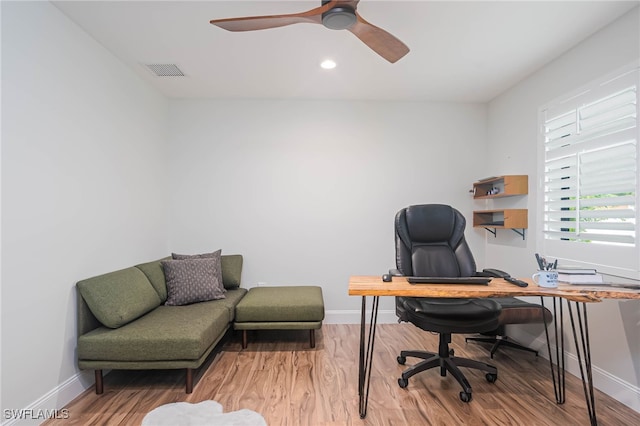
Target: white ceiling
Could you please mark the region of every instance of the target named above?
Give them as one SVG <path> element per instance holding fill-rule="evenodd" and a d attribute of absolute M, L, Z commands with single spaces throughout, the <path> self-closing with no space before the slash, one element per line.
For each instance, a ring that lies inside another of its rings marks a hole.
<path fill-rule="evenodd" d="M 393 65 L 385 61 L 349 32 L 329 30 L 321 25 L 299 24 L 273 29 L 240 33 L 232 33 L 211 25 L 209 20 L 232 17 L 296 13 L 319 7 L 320 0 L 270 1 L 57 1 L 53 2 L 60 10 L 162 93 L 171 98 L 246 98 L 420 100 L 463 102 L 487 102 L 516 83 L 639 4 L 640 0 L 632 1 L 401 1 L 361 0 L 358 13 L 369 22 L 388 31 L 410 47 L 409 54 Z M 157 77 L 143 65 L 152 63 L 172 63 L 178 65 L 187 77 Z M 332 71 L 320 69 L 319 64 L 324 58 L 333 58 L 339 65 Z"/>

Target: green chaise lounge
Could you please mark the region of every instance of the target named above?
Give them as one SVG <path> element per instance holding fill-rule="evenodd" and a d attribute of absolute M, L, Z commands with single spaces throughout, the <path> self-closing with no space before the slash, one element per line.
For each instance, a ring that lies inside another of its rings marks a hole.
<path fill-rule="evenodd" d="M 161 259 L 84 280 L 77 283 L 78 329 L 77 355 L 79 369 L 95 369 L 95 389 L 97 394 L 103 393 L 103 369 L 124 369 L 135 370 L 158 369 L 186 369 L 186 394 L 193 391 L 193 370 L 200 367 L 232 326 L 235 316 L 235 308 L 247 291 L 240 286 L 243 259 L 241 255 L 221 256 L 222 281 L 226 290 L 225 298 L 179 306 L 166 306 L 167 290 L 164 271 L 161 262 L 170 258 Z"/>

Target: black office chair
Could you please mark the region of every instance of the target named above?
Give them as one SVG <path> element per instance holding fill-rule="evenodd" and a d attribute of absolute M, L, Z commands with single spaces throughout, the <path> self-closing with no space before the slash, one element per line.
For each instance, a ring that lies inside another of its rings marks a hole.
<path fill-rule="evenodd" d="M 475 368 L 486 372 L 486 380 L 492 383 L 497 380 L 497 370 L 494 366 L 473 360 L 454 356 L 449 347 L 452 333 L 478 333 L 489 332 L 496 329 L 501 311 L 500 305 L 492 299 L 449 299 L 396 297 L 396 312 L 400 321 L 407 321 L 426 331 L 439 332 L 439 348 L 438 353 L 420 351 L 402 351 L 397 359 L 398 363 L 404 365 L 407 357 L 416 357 L 424 360 L 405 370 L 398 381 L 400 387 L 405 388 L 408 384 L 408 379 L 417 373 L 440 366 L 440 375 L 445 377 L 448 370 L 461 386 L 460 399 L 464 402 L 469 402 L 472 398 L 472 388 L 458 367 Z M 409 276 L 454 277 L 468 277 L 476 275 L 476 267 L 474 259 L 464 237 L 465 219 L 458 211 L 449 206 L 437 204 L 411 206 L 398 212 L 395 219 L 396 259 L 397 270 L 391 274 Z"/>

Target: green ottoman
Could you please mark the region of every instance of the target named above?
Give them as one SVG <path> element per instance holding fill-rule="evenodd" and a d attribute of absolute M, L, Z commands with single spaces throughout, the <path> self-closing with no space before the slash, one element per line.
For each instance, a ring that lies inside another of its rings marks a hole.
<path fill-rule="evenodd" d="M 310 347 L 315 348 L 315 330 L 320 329 L 324 318 L 324 304 L 321 286 L 282 286 L 278 287 L 252 287 L 236 306 L 235 313 L 234 329 L 243 331 L 242 338 L 242 345 L 243 349 L 247 347 L 247 330 L 281 330 L 304 329 L 310 330 Z"/>

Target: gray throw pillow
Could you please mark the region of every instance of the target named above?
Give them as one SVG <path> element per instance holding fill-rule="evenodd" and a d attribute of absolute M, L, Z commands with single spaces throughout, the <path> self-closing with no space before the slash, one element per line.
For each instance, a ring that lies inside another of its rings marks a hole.
<path fill-rule="evenodd" d="M 166 260 L 162 261 L 167 287 L 167 299 L 164 305 L 184 305 L 192 303 L 225 298 L 223 290 L 222 284 L 218 279 L 219 272 L 221 267 L 219 258 L 214 258 L 175 260 Z"/>
<path fill-rule="evenodd" d="M 221 249 L 217 250 L 217 251 L 209 253 L 204 253 L 192 255 L 188 255 L 182 254 L 172 253 L 172 259 L 176 260 L 199 259 L 213 259 L 219 262 L 219 266 L 217 270 L 217 279 L 223 292 L 227 292 L 224 286 L 221 262 Z"/>

